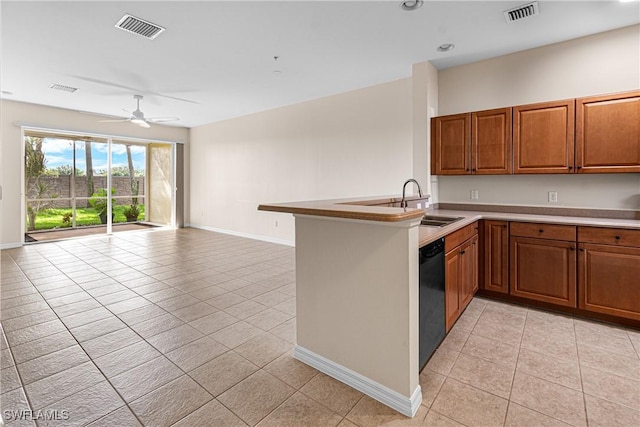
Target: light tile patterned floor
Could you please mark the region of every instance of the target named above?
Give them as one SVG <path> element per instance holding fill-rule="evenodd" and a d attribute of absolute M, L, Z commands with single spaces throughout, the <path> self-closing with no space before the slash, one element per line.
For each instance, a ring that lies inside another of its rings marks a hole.
<path fill-rule="evenodd" d="M 295 339 L 295 295 L 294 252 L 292 248 L 193 229 L 173 231 L 133 232 L 108 237 L 34 245 L 2 252 L 1 313 L 3 331 L 1 345 L 1 403 L 7 426 L 35 425 L 30 421 L 9 420 L 21 410 L 34 410 L 31 414 L 68 419 L 38 421 L 38 425 L 136 426 L 140 425 L 217 426 L 367 426 L 371 425 L 492 426 L 600 425 L 640 426 L 640 332 L 475 298 L 420 376 L 424 402 L 415 418 L 409 420 L 375 401 L 291 358 Z"/>

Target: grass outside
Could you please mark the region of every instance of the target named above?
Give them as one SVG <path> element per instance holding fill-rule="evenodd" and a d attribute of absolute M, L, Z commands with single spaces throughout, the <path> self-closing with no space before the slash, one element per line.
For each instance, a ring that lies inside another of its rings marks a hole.
<path fill-rule="evenodd" d="M 35 222 L 36 230 L 45 230 L 57 228 L 66 228 L 70 227 L 71 221 L 64 223 L 62 218 L 67 214 L 72 214 L 72 208 L 48 208 L 38 213 Z M 101 225 L 100 219 L 94 208 L 76 208 L 76 226 Z M 114 205 L 113 210 L 114 214 L 113 223 L 121 223 L 126 222 L 124 211 L 129 205 Z M 140 210 L 138 220 L 144 220 L 145 216 L 145 209 L 144 205 L 138 205 Z"/>

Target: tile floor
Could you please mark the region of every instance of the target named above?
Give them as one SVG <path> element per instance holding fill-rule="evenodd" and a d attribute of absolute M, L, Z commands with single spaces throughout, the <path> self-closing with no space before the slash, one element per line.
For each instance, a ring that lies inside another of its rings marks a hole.
<path fill-rule="evenodd" d="M 1 289 L 1 403 L 6 426 L 34 425 L 27 410 L 40 426 L 90 425 L 95 426 L 315 426 L 424 425 L 437 426 L 563 426 L 640 426 L 640 332 L 475 298 L 420 376 L 424 400 L 415 418 L 408 419 L 356 391 L 291 358 L 295 339 L 294 249 L 287 247 L 193 229 L 184 230 L 123 233 L 109 237 L 40 244 L 2 252 Z M 14 420 L 22 409 L 23 420 Z"/>

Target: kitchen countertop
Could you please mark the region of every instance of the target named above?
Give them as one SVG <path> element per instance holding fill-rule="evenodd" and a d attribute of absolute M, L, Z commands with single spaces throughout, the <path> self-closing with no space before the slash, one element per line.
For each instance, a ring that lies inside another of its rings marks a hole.
<path fill-rule="evenodd" d="M 481 219 L 494 220 L 528 222 L 560 224 L 584 226 L 590 226 L 635 229 L 640 230 L 640 220 L 602 218 L 567 216 L 511 213 L 503 212 L 493 212 L 429 209 L 424 212 L 429 215 L 438 215 L 450 217 L 463 217 L 463 219 L 443 227 L 419 226 L 419 246 L 421 247 L 437 239 L 445 236 L 469 224 Z"/>
<path fill-rule="evenodd" d="M 634 229 L 640 230 L 640 220 L 607 218 L 533 214 L 463 210 L 407 208 L 391 207 L 400 205 L 401 197 L 395 196 L 384 196 L 372 197 L 365 197 L 341 199 L 265 204 L 258 206 L 258 210 L 306 215 L 331 217 L 384 222 L 396 222 L 419 219 L 425 214 L 452 217 L 464 218 L 444 227 L 419 226 L 419 248 L 437 239 L 445 236 L 475 221 L 483 219 L 493 220 L 546 223 Z M 409 196 L 405 198 L 412 206 L 418 206 L 423 199 L 417 196 Z"/>
<path fill-rule="evenodd" d="M 421 218 L 424 214 L 424 209 L 391 207 L 387 205 L 399 204 L 401 198 L 394 196 L 383 196 L 373 197 L 366 197 L 341 199 L 264 204 L 258 205 L 258 210 L 306 215 L 385 222 L 397 222 Z M 406 202 L 421 200 L 418 196 L 408 196 Z"/>

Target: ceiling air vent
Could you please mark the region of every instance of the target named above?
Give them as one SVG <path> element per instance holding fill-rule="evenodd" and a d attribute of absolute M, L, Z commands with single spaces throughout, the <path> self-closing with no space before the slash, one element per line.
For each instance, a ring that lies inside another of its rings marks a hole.
<path fill-rule="evenodd" d="M 508 23 L 514 22 L 531 16 L 538 15 L 539 11 L 538 2 L 533 2 L 505 11 L 504 14 L 505 18 Z"/>
<path fill-rule="evenodd" d="M 74 92 L 75 92 L 79 89 L 77 88 L 59 84 L 51 84 L 49 87 L 52 89 L 64 91 L 73 93 Z"/>
<path fill-rule="evenodd" d="M 164 28 L 145 20 L 126 14 L 118 22 L 115 26 L 126 31 L 142 36 L 149 39 L 154 39 L 166 29 Z"/>

